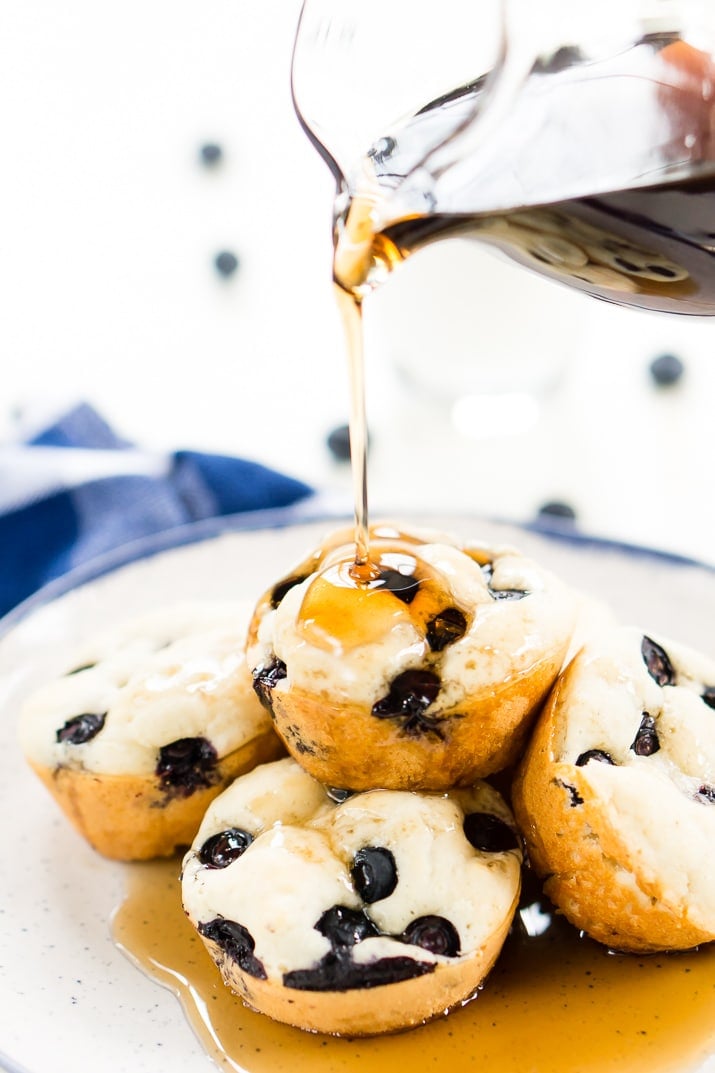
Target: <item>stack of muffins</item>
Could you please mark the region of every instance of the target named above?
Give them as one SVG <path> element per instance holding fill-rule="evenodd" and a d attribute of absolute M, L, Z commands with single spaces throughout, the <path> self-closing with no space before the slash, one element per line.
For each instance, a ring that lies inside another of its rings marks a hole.
<path fill-rule="evenodd" d="M 638 951 L 688 948 L 715 938 L 715 886 L 709 852 L 715 821 L 715 664 L 691 651 L 603 618 L 599 629 L 579 632 L 583 600 L 547 571 L 511 548 L 465 543 L 445 534 L 378 525 L 370 533 L 370 563 L 356 568 L 351 531 L 338 531 L 259 600 L 248 623 L 236 607 L 169 609 L 97 640 L 62 679 L 30 698 L 22 718 L 26 756 L 76 824 L 101 853 L 126 860 L 168 853 L 191 841 L 181 872 L 184 907 L 228 985 L 253 1008 L 303 1029 L 352 1036 L 409 1028 L 466 1001 L 481 987 L 509 931 L 519 898 L 523 850 L 550 898 L 575 926 L 614 949 Z M 513 811 L 487 778 L 511 787 Z"/>

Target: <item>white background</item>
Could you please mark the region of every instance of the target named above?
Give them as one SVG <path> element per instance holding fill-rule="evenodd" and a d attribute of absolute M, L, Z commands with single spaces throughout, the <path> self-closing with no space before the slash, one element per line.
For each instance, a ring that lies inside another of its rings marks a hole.
<path fill-rule="evenodd" d="M 129 1 L 113 8 L 83 0 L 28 0 L 0 8 L 0 136 L 2 203 L 0 238 L 0 434 L 13 437 L 13 412 L 84 398 L 95 404 L 123 435 L 152 450 L 191 447 L 243 455 L 276 466 L 350 502 L 349 474 L 325 450 L 325 434 L 348 417 L 348 388 L 342 338 L 330 286 L 332 178 L 295 121 L 289 94 L 290 50 L 299 8 L 296 0 Z M 616 310 L 515 272 L 503 283 L 492 257 L 469 246 L 418 257 L 368 304 L 368 399 L 372 432 L 371 491 L 376 511 L 455 510 L 519 520 L 529 519 L 545 499 L 571 501 L 585 531 L 661 547 L 715 562 L 715 496 L 712 491 L 715 325 Z M 471 418 L 466 432 L 451 421 L 451 401 L 413 392 L 396 374 L 396 367 L 439 369 L 471 390 L 466 373 L 505 353 L 538 364 L 566 357 L 566 370 L 535 426 L 512 435 L 490 434 L 485 419 Z M 656 391 L 649 381 L 648 362 L 664 350 L 675 350 L 686 363 L 686 375 L 676 389 Z M 236 251 L 242 266 L 228 281 L 216 275 L 212 258 L 222 248 Z M 225 151 L 222 166 L 209 171 L 198 160 L 204 141 L 218 141 Z"/>

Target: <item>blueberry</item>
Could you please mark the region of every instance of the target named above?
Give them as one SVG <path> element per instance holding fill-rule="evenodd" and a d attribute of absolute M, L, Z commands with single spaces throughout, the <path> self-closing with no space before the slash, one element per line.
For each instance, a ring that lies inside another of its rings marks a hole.
<path fill-rule="evenodd" d="M 480 567 L 487 583 L 488 591 L 493 598 L 499 600 L 515 600 L 523 598 L 529 595 L 528 590 L 508 589 L 496 589 L 492 587 L 492 580 L 494 567 L 492 562 L 487 562 Z"/>
<path fill-rule="evenodd" d="M 337 461 L 345 462 L 350 461 L 351 455 L 349 425 L 336 426 L 328 435 L 327 440 L 327 445 L 330 452 Z"/>
<path fill-rule="evenodd" d="M 211 167 L 216 165 L 223 159 L 223 151 L 221 146 L 216 143 L 210 142 L 202 145 L 200 149 L 200 158 L 202 163 Z"/>
<path fill-rule="evenodd" d="M 676 679 L 675 671 L 665 650 L 649 637 L 644 635 L 641 644 L 641 654 L 649 674 L 659 686 L 675 685 Z"/>
<path fill-rule="evenodd" d="M 287 593 L 294 587 L 306 580 L 309 575 L 292 575 L 284 579 L 276 584 L 271 593 L 270 599 L 271 607 L 274 609 L 278 607 Z"/>
<path fill-rule="evenodd" d="M 575 763 L 579 767 L 584 766 L 592 760 L 610 765 L 615 766 L 615 762 L 609 753 L 603 750 L 597 749 L 590 749 L 579 755 Z"/>
<path fill-rule="evenodd" d="M 349 462 L 351 458 L 350 433 L 349 425 L 345 424 L 336 427 L 327 434 L 326 443 L 329 450 L 334 459 L 339 462 Z M 371 440 L 371 436 L 369 430 L 367 432 L 367 447 L 370 448 Z"/>
<path fill-rule="evenodd" d="M 199 859 L 202 864 L 210 868 L 218 869 L 226 867 L 241 856 L 253 841 L 253 836 L 247 831 L 236 828 L 229 828 L 208 838 L 203 844 L 199 852 Z"/>
<path fill-rule="evenodd" d="M 349 799 L 354 793 L 354 791 L 348 789 L 335 787 L 326 787 L 326 794 L 333 802 L 340 804 Z"/>
<path fill-rule="evenodd" d="M 364 963 L 356 964 L 348 957 L 331 952 L 310 969 L 291 971 L 283 975 L 283 985 L 288 988 L 322 992 L 334 991 L 343 992 L 351 990 L 368 989 L 404 981 L 435 971 L 436 963 L 418 961 L 409 957 L 387 957 Z"/>
<path fill-rule="evenodd" d="M 272 661 L 253 670 L 253 688 L 264 707 L 272 714 L 272 691 L 277 682 L 287 677 L 287 669 L 284 662 L 275 657 Z"/>
<path fill-rule="evenodd" d="M 216 943 L 226 955 L 236 962 L 243 971 L 250 975 L 259 979 L 266 979 L 267 975 L 261 962 L 254 956 L 255 942 L 249 931 L 241 925 L 233 921 L 223 918 L 215 918 L 207 923 L 199 923 L 198 930 L 201 935 Z"/>
<path fill-rule="evenodd" d="M 401 937 L 404 942 L 421 947 L 434 954 L 455 957 L 459 955 L 460 949 L 460 941 L 458 933 L 453 924 L 444 917 L 436 915 L 426 915 L 412 921 L 405 930 Z"/>
<path fill-rule="evenodd" d="M 671 353 L 665 353 L 652 360 L 649 367 L 650 374 L 655 384 L 659 386 L 672 386 L 680 380 L 684 372 L 684 365 L 680 358 Z"/>
<path fill-rule="evenodd" d="M 436 721 L 425 715 L 426 710 L 438 695 L 441 683 L 437 675 L 427 670 L 413 669 L 401 673 L 391 683 L 388 695 L 375 703 L 371 713 L 378 718 L 394 718 L 400 721 L 405 732 L 416 735 L 425 732 L 433 732 L 438 738 L 442 738 L 442 732 Z"/>
<path fill-rule="evenodd" d="M 419 580 L 410 574 L 403 573 L 396 569 L 386 567 L 380 569 L 377 577 L 370 582 L 370 589 L 385 589 L 389 591 L 404 603 L 409 605 L 417 594 L 420 585 Z"/>
<path fill-rule="evenodd" d="M 99 714 L 83 713 L 69 719 L 56 733 L 56 742 L 61 743 L 67 743 L 75 745 L 84 744 L 93 738 L 100 732 L 104 725 L 107 713 Z"/>
<path fill-rule="evenodd" d="M 236 255 L 232 251 L 225 250 L 218 253 L 214 259 L 214 264 L 217 271 L 223 277 L 228 278 L 234 274 L 239 265 L 239 261 Z"/>
<path fill-rule="evenodd" d="M 696 794 L 696 800 L 702 803 L 715 803 L 715 787 L 707 785 L 701 785 Z"/>
<path fill-rule="evenodd" d="M 570 807 L 577 807 L 583 804 L 584 800 L 573 785 L 569 783 L 560 780 L 556 780 L 557 784 L 568 792 L 570 801 Z"/>
<path fill-rule="evenodd" d="M 637 756 L 650 756 L 660 750 L 660 744 L 653 717 L 648 712 L 643 712 L 641 723 L 634 740 L 630 748 Z"/>
<path fill-rule="evenodd" d="M 467 630 L 467 620 L 462 611 L 455 607 L 447 607 L 428 622 L 426 629 L 426 639 L 431 651 L 438 652 L 462 638 Z"/>
<path fill-rule="evenodd" d="M 715 710 L 715 686 L 706 686 L 701 696 L 706 705 Z"/>
<path fill-rule="evenodd" d="M 357 851 L 354 858 L 351 875 L 357 892 L 366 903 L 371 904 L 387 897 L 395 890 L 398 878 L 395 860 L 391 851 L 385 847 L 366 846 Z"/>
<path fill-rule="evenodd" d="M 492 814 L 476 812 L 465 815 L 463 827 L 465 836 L 475 849 L 487 852 L 502 852 L 519 848 L 519 841 L 513 829 L 502 819 Z"/>
<path fill-rule="evenodd" d="M 315 926 L 316 930 L 330 941 L 334 949 L 351 947 L 369 937 L 373 937 L 379 934 L 376 927 L 363 911 L 339 905 L 335 905 L 323 913 Z"/>
<path fill-rule="evenodd" d="M 170 743 L 162 747 L 159 752 L 159 758 L 155 771 L 164 790 L 171 790 L 186 798 L 198 789 L 208 787 L 216 781 L 215 770 L 218 759 L 214 746 L 204 737 L 187 737 Z"/>
<path fill-rule="evenodd" d="M 393 154 L 397 144 L 396 139 L 390 136 L 384 136 L 377 140 L 368 152 L 368 156 L 375 160 L 377 163 L 381 163 Z"/>
<path fill-rule="evenodd" d="M 557 518 L 565 522 L 573 522 L 576 518 L 576 512 L 572 506 L 563 501 L 555 500 L 546 502 L 540 506 L 537 513 L 540 518 L 544 517 Z"/>

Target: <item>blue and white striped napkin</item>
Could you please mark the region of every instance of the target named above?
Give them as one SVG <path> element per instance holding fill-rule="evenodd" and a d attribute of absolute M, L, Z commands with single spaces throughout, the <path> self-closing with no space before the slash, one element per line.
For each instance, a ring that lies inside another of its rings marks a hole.
<path fill-rule="evenodd" d="M 313 494 L 309 485 L 254 462 L 228 456 L 181 450 L 166 454 L 141 451 L 119 437 L 92 407 L 81 402 L 25 441 L 0 446 L 0 615 L 5 613 L 49 581 L 86 562 L 130 542 L 202 519 L 289 507 Z"/>

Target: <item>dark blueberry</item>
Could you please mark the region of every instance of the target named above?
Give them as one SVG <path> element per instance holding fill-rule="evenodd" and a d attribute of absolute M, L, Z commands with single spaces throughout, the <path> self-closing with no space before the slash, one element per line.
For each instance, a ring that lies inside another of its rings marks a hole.
<path fill-rule="evenodd" d="M 570 807 L 577 807 L 583 804 L 584 800 L 573 785 L 556 779 L 558 785 L 562 787 L 569 794 L 570 802 Z"/>
<path fill-rule="evenodd" d="M 267 975 L 261 962 L 254 956 L 255 942 L 249 931 L 241 925 L 233 921 L 223 918 L 216 918 L 209 922 L 199 923 L 198 930 L 201 935 L 216 943 L 226 955 L 236 962 L 242 970 L 250 975 L 259 979 L 266 979 Z"/>
<path fill-rule="evenodd" d="M 253 688 L 264 707 L 272 714 L 272 691 L 277 682 L 287 677 L 287 669 L 284 662 L 275 657 L 272 661 L 253 670 Z"/>
<path fill-rule="evenodd" d="M 208 166 L 215 166 L 222 160 L 223 154 L 222 148 L 219 144 L 210 142 L 202 145 L 200 149 L 200 158 L 202 163 Z"/>
<path fill-rule="evenodd" d="M 276 584 L 271 593 L 270 602 L 273 609 L 278 607 L 286 595 L 291 589 L 305 581 L 309 575 L 291 575 Z"/>
<path fill-rule="evenodd" d="M 376 936 L 380 933 L 373 923 L 362 910 L 357 910 L 345 906 L 337 905 L 325 911 L 315 925 L 315 929 L 329 940 L 334 949 L 339 949 L 353 946 L 367 938 Z"/>
<path fill-rule="evenodd" d="M 303 990 L 325 992 L 366 989 L 400 982 L 435 971 L 436 963 L 418 961 L 408 957 L 390 957 L 378 959 L 372 962 L 356 964 L 348 958 L 331 953 L 327 955 L 314 967 L 304 970 L 294 970 L 283 975 L 283 983 L 285 987 Z"/>
<path fill-rule="evenodd" d="M 107 713 L 98 714 L 88 713 L 83 713 L 69 719 L 56 733 L 56 742 L 61 743 L 67 743 L 76 745 L 83 744 L 95 737 L 103 728 Z"/>
<path fill-rule="evenodd" d="M 493 814 L 476 812 L 467 815 L 464 819 L 464 833 L 466 838 L 475 849 L 487 852 L 502 852 L 519 848 L 519 841 L 514 831 L 505 821 Z"/>
<path fill-rule="evenodd" d="M 67 672 L 65 676 L 72 676 L 93 668 L 97 665 L 96 662 L 92 662 L 80 665 Z"/>
<path fill-rule="evenodd" d="M 458 957 L 460 950 L 460 942 L 459 935 L 453 924 L 444 917 L 436 915 L 426 915 L 412 921 L 404 931 L 401 937 L 404 942 L 418 946 L 435 954 L 450 957 Z"/>
<path fill-rule="evenodd" d="M 563 501 L 555 500 L 548 501 L 540 506 L 537 513 L 539 517 L 557 518 L 565 522 L 573 522 L 576 518 L 576 512 L 572 506 Z"/>
<path fill-rule="evenodd" d="M 247 831 L 236 828 L 229 828 L 208 838 L 203 844 L 199 852 L 199 859 L 204 866 L 216 869 L 225 868 L 244 853 L 253 840 L 253 836 Z"/>
<path fill-rule="evenodd" d="M 467 621 L 465 616 L 457 607 L 448 607 L 438 614 L 428 622 L 426 629 L 426 640 L 432 651 L 439 652 L 464 636 L 467 628 Z"/>
<path fill-rule="evenodd" d="M 214 746 L 204 737 L 187 737 L 165 745 L 159 751 L 159 758 L 155 771 L 160 780 L 163 789 L 176 791 L 180 796 L 189 796 L 198 789 L 208 787 L 215 782 L 215 769 L 218 759 Z"/>
<path fill-rule="evenodd" d="M 597 749 L 592 749 L 586 751 L 578 756 L 576 760 L 576 766 L 584 766 L 591 761 L 595 761 L 615 766 L 615 762 L 609 753 L 603 750 Z"/>
<path fill-rule="evenodd" d="M 715 787 L 707 785 L 703 785 L 698 788 L 696 799 L 702 803 L 715 803 Z"/>
<path fill-rule="evenodd" d="M 375 160 L 376 162 L 381 163 L 393 153 L 397 144 L 396 140 L 390 136 L 384 136 L 374 143 L 374 144 L 368 152 L 368 156 Z"/>
<path fill-rule="evenodd" d="M 429 718 L 424 713 L 437 697 L 440 687 L 440 678 L 431 671 L 416 669 L 401 672 L 391 683 L 389 694 L 373 705 L 372 714 L 378 718 L 396 718 L 402 721 L 402 729 L 411 734 L 431 732 L 441 739 L 442 733 L 437 721 Z"/>
<path fill-rule="evenodd" d="M 643 712 L 641 723 L 634 740 L 630 748 L 637 756 L 649 756 L 660 750 L 660 744 L 653 717 L 648 712 Z"/>
<path fill-rule="evenodd" d="M 508 589 L 496 589 L 492 587 L 493 567 L 493 563 L 489 562 L 481 566 L 482 572 L 487 582 L 488 589 L 493 598 L 499 600 L 514 600 L 521 599 L 529 595 L 528 590 Z"/>
<path fill-rule="evenodd" d="M 387 897 L 395 890 L 398 878 L 395 860 L 391 851 L 385 847 L 367 846 L 357 851 L 354 858 L 351 875 L 357 892 L 366 903 L 371 904 Z"/>
<path fill-rule="evenodd" d="M 659 386 L 672 386 L 680 380 L 684 372 L 684 365 L 680 358 L 673 354 L 666 353 L 654 358 L 649 367 L 650 374 L 655 384 Z"/>
<path fill-rule="evenodd" d="M 378 576 L 370 582 L 370 588 L 385 589 L 389 591 L 406 604 L 410 604 L 416 596 L 419 589 L 419 580 L 412 575 L 403 573 L 397 569 L 389 568 L 380 568 Z"/>
<path fill-rule="evenodd" d="M 676 680 L 675 671 L 665 650 L 649 637 L 644 635 L 641 644 L 641 653 L 649 674 L 659 686 L 674 685 Z"/>
<path fill-rule="evenodd" d="M 351 457 L 350 434 L 349 425 L 341 425 L 333 429 L 327 436 L 327 445 L 330 452 L 337 461 L 344 462 L 349 462 Z"/>
<path fill-rule="evenodd" d="M 239 266 L 239 261 L 237 257 L 233 252 L 225 250 L 218 253 L 214 259 L 214 264 L 217 271 L 223 277 L 228 278 L 234 274 Z"/>
<path fill-rule="evenodd" d="M 715 686 L 706 686 L 703 693 L 701 695 L 702 699 L 710 708 L 715 709 Z"/>
<path fill-rule="evenodd" d="M 326 793 L 329 798 L 337 804 L 341 804 L 353 795 L 354 791 L 347 789 L 335 787 L 326 787 Z"/>

